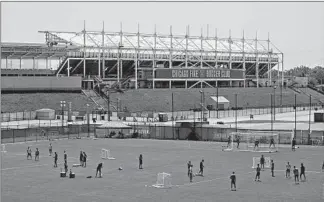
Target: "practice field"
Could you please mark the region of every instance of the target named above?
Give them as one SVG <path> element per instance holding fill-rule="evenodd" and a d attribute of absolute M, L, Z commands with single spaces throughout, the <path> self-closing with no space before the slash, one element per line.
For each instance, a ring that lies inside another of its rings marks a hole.
<path fill-rule="evenodd" d="M 6 145 L 7 152 L 2 154 L 2 200 L 6 202 L 21 201 L 27 202 L 44 201 L 58 201 L 99 202 L 118 201 L 125 202 L 132 201 L 147 202 L 160 201 L 183 202 L 206 201 L 231 201 L 235 202 L 244 201 L 248 202 L 271 201 L 302 201 L 319 202 L 324 200 L 323 186 L 324 180 L 324 173 L 320 171 L 324 158 L 324 147 L 302 147 L 293 152 L 288 148 L 281 149 L 279 153 L 264 153 L 265 156 L 273 158 L 275 163 L 275 177 L 271 177 L 270 170 L 261 171 L 261 182 L 254 182 L 255 172 L 252 168 L 252 158 L 260 156 L 260 153 L 242 152 L 221 152 L 221 143 L 207 142 L 200 142 L 126 139 L 122 140 L 114 139 L 101 139 L 95 140 L 83 139 L 52 141 L 53 150 L 59 152 L 58 168 L 53 168 L 53 158 L 49 156 L 48 151 L 49 141 L 31 143 L 11 144 Z M 285 179 L 284 169 L 287 161 L 299 168 L 302 161 L 305 165 L 307 181 L 296 185 L 292 179 Z M 173 188 L 161 189 L 151 187 L 156 181 L 158 172 L 171 173 Z M 194 165 L 194 173 L 198 172 L 199 164 L 202 157 L 205 161 L 204 177 L 196 176 L 191 184 L 187 176 L 187 163 L 190 159 Z M 60 169 L 63 165 L 63 150 L 67 150 L 69 167 L 76 173 L 76 179 L 60 178 Z M 80 150 L 85 151 L 88 156 L 87 168 L 72 168 L 72 164 L 78 163 Z M 26 160 L 26 152 L 27 146 L 32 146 L 33 156 L 36 147 L 40 149 L 40 161 Z M 229 175 L 234 171 L 236 172 L 237 180 L 237 191 L 230 191 Z M 117 160 L 102 160 L 100 156 L 102 148 L 111 150 L 111 154 Z M 103 178 L 94 178 L 96 167 L 99 161 L 104 161 L 103 170 Z M 143 153 L 143 170 L 138 169 L 138 155 Z M 91 180 L 85 177 L 92 175 Z M 124 169 L 118 172 L 119 167 Z"/>

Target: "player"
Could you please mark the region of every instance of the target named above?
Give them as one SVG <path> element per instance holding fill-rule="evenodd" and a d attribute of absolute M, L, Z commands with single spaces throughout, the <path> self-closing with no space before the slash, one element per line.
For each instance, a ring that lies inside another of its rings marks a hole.
<path fill-rule="evenodd" d="M 83 152 L 83 167 L 86 167 L 87 156 L 85 152 Z"/>
<path fill-rule="evenodd" d="M 261 167 L 260 169 L 259 164 L 257 164 L 256 173 L 255 181 L 257 181 L 257 178 L 259 182 L 260 180 L 260 175 Z"/>
<path fill-rule="evenodd" d="M 287 162 L 286 169 L 286 178 L 290 178 L 290 174 L 291 166 L 289 163 L 290 162 Z"/>
<path fill-rule="evenodd" d="M 293 138 L 292 143 L 292 151 L 295 151 L 296 145 L 296 140 L 297 139 Z"/>
<path fill-rule="evenodd" d="M 240 139 L 240 137 L 238 136 L 236 136 L 237 148 L 238 149 L 239 149 Z"/>
<path fill-rule="evenodd" d="M 187 164 L 188 168 L 188 178 L 190 174 L 190 168 L 192 165 L 191 161 L 190 160 Z"/>
<path fill-rule="evenodd" d="M 234 171 L 230 177 L 231 181 L 231 191 L 236 191 L 236 178 L 235 173 Z M 234 190 L 233 188 L 234 186 Z"/>
<path fill-rule="evenodd" d="M 57 163 L 58 157 L 57 152 L 54 152 L 54 167 L 57 167 Z"/>
<path fill-rule="evenodd" d="M 68 165 L 66 161 L 64 164 L 65 173 L 69 172 L 68 171 Z"/>
<path fill-rule="evenodd" d="M 324 162 L 323 160 L 322 171 L 323 173 L 324 171 Z"/>
<path fill-rule="evenodd" d="M 199 175 L 203 176 L 203 171 L 204 167 L 203 163 L 204 165 L 204 159 L 202 159 L 202 161 L 200 163 L 200 168 Z"/>
<path fill-rule="evenodd" d="M 259 140 L 255 140 L 255 143 L 254 150 L 256 150 L 256 148 L 259 148 Z"/>
<path fill-rule="evenodd" d="M 272 159 L 271 160 L 271 169 L 272 177 L 276 177 L 274 175 L 274 163 Z"/>
<path fill-rule="evenodd" d="M 294 178 L 296 185 L 299 181 L 299 174 L 298 167 L 297 169 L 294 165 L 294 171 L 293 169 L 294 174 Z"/>
<path fill-rule="evenodd" d="M 231 136 L 228 136 L 228 140 L 227 149 L 230 145 L 231 141 Z"/>
<path fill-rule="evenodd" d="M 39 152 L 38 148 L 36 148 L 35 155 L 35 161 L 39 161 Z"/>
<path fill-rule="evenodd" d="M 142 166 L 143 162 L 143 158 L 142 154 L 140 154 L 139 159 L 139 169 L 143 169 Z"/>
<path fill-rule="evenodd" d="M 275 147 L 275 142 L 273 136 L 271 136 L 270 143 L 269 149 L 270 147 L 271 149 L 272 144 L 274 149 Z"/>
<path fill-rule="evenodd" d="M 260 162 L 261 168 L 264 169 L 265 159 L 263 155 L 261 155 Z"/>
<path fill-rule="evenodd" d="M 52 146 L 50 142 L 49 149 L 49 156 L 53 155 L 52 154 Z"/>
<path fill-rule="evenodd" d="M 304 181 L 306 181 L 305 170 L 305 165 L 304 167 L 303 163 L 301 163 L 300 174 L 300 179 L 302 182 L 302 176 L 304 176 Z"/>
<path fill-rule="evenodd" d="M 67 155 L 65 149 L 64 152 L 64 161 L 67 165 Z"/>
<path fill-rule="evenodd" d="M 98 164 L 96 172 L 96 176 L 95 176 L 96 178 L 99 172 L 99 178 L 103 177 L 102 176 L 102 172 L 103 164 L 102 162 Z"/>
<path fill-rule="evenodd" d="M 29 160 L 29 156 L 31 160 L 32 158 L 32 152 L 29 146 L 27 149 L 27 160 Z"/>
<path fill-rule="evenodd" d="M 83 153 L 84 152 L 80 151 L 80 157 L 79 158 L 80 162 L 80 166 L 83 166 L 81 167 L 85 166 L 83 164 Z"/>
<path fill-rule="evenodd" d="M 189 176 L 190 182 L 192 182 L 193 176 L 193 166 L 192 164 L 189 168 Z"/>

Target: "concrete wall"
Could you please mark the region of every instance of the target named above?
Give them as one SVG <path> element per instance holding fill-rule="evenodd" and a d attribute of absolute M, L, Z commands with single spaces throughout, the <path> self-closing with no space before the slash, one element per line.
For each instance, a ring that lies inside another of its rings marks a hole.
<path fill-rule="evenodd" d="M 37 90 L 42 91 L 46 90 L 51 91 L 51 90 L 60 91 L 77 90 L 81 90 L 81 77 L 58 77 L 52 76 L 54 77 L 2 77 L 1 80 L 1 91 L 33 91 Z"/>

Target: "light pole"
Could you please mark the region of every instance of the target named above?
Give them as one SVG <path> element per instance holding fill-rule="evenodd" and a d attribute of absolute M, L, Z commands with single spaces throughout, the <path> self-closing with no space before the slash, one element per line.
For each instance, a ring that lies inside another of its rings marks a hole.
<path fill-rule="evenodd" d="M 218 120 L 219 116 L 218 104 L 219 90 L 218 85 L 217 83 L 216 96 L 216 100 L 217 98 L 216 104 L 217 118 Z"/>
<path fill-rule="evenodd" d="M 174 93 L 172 92 L 171 109 L 172 107 L 171 111 L 172 109 L 172 134 L 174 139 Z"/>
<path fill-rule="evenodd" d="M 203 137 L 202 133 L 202 129 L 203 117 L 203 100 L 204 92 L 203 91 L 199 91 L 201 95 L 201 120 L 200 118 L 201 123 L 200 127 L 201 131 L 200 129 L 201 133 L 201 139 Z"/>
<path fill-rule="evenodd" d="M 238 105 L 237 101 L 238 103 L 237 98 L 237 94 L 235 94 L 235 128 L 237 133 L 237 103 Z"/>
<path fill-rule="evenodd" d="M 309 121 L 308 136 L 308 143 L 310 146 L 311 142 L 311 136 L 310 138 L 311 134 L 311 110 L 312 102 L 311 104 L 312 100 L 312 96 L 310 94 L 309 100 L 310 98 L 309 103 Z"/>
<path fill-rule="evenodd" d="M 276 91 L 275 91 L 277 87 L 275 85 L 273 88 L 274 93 L 273 102 L 273 118 L 275 122 L 276 118 L 275 114 L 276 116 L 276 106 L 275 102 L 276 94 L 275 96 Z"/>
<path fill-rule="evenodd" d="M 271 109 L 271 113 L 272 111 L 271 116 L 271 131 L 273 131 L 273 96 L 274 95 L 270 94 L 270 103 L 271 107 L 270 105 Z"/>
<path fill-rule="evenodd" d="M 297 96 L 295 93 L 295 105 L 294 103 L 295 107 L 294 106 L 295 110 L 295 118 L 294 125 L 295 123 L 294 134 L 294 138 L 296 138 L 297 126 L 297 112 L 296 114 L 297 110 Z"/>
<path fill-rule="evenodd" d="M 89 108 L 89 104 L 86 104 L 87 109 L 86 107 L 87 119 L 87 129 L 88 137 L 90 137 L 90 121 Z"/>
<path fill-rule="evenodd" d="M 64 135 L 64 109 L 66 105 L 66 101 L 60 101 L 61 110 L 62 114 L 62 129 Z"/>

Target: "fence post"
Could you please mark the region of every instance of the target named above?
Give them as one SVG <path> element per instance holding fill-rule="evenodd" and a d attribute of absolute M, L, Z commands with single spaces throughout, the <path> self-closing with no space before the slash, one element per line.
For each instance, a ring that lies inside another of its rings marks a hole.
<path fill-rule="evenodd" d="M 27 131 L 28 130 L 24 129 L 25 133 L 25 142 L 27 142 Z"/>
<path fill-rule="evenodd" d="M 14 130 L 16 129 L 13 129 L 12 132 L 13 139 L 13 143 L 15 143 L 15 139 Z"/>

